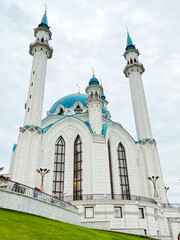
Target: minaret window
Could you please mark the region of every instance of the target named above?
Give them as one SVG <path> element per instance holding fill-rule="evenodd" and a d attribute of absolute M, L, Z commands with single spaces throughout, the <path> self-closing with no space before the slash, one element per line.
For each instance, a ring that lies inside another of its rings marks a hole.
<path fill-rule="evenodd" d="M 55 146 L 55 157 L 54 164 L 53 181 L 53 195 L 61 200 L 63 200 L 64 184 L 64 176 L 65 158 L 65 142 L 61 135 L 57 140 Z"/>
<path fill-rule="evenodd" d="M 28 113 L 30 110 L 30 108 L 28 108 Z"/>
<path fill-rule="evenodd" d="M 33 71 L 33 76 L 35 73 L 35 71 Z"/>
<path fill-rule="evenodd" d="M 130 58 L 130 63 L 133 64 L 133 60 L 131 59 Z"/>
<path fill-rule="evenodd" d="M 33 82 L 32 81 L 31 86 L 33 86 Z"/>
<path fill-rule="evenodd" d="M 75 110 L 74 110 L 76 114 L 78 114 L 82 112 L 82 110 L 79 105 L 78 105 Z"/>
<path fill-rule="evenodd" d="M 29 98 L 31 99 L 31 94 Z"/>
<path fill-rule="evenodd" d="M 96 90 L 95 93 L 95 97 L 98 98 L 98 95 Z"/>
<path fill-rule="evenodd" d="M 43 39 L 42 37 L 41 42 L 44 42 L 44 38 Z"/>
<path fill-rule="evenodd" d="M 109 164 L 110 179 L 111 193 L 111 198 L 114 199 L 114 193 L 113 182 L 112 167 L 111 153 L 110 148 L 110 143 L 108 140 L 108 150 Z"/>
<path fill-rule="evenodd" d="M 90 97 L 93 98 L 93 92 L 91 91 Z"/>
<path fill-rule="evenodd" d="M 118 155 L 119 170 L 120 184 L 121 189 L 122 199 L 130 199 L 130 193 L 129 186 L 128 175 L 127 168 L 126 157 L 125 150 L 122 144 L 120 143 L 119 143 L 117 151 Z"/>
<path fill-rule="evenodd" d="M 80 136 L 78 135 L 75 141 L 74 146 L 74 175 L 73 196 L 73 200 L 82 200 L 82 144 Z"/>
<path fill-rule="evenodd" d="M 134 62 L 136 62 L 136 59 L 134 59 Z"/>

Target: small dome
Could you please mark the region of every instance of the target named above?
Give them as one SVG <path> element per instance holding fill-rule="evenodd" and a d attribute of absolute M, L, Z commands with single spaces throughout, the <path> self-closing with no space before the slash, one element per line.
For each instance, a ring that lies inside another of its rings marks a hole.
<path fill-rule="evenodd" d="M 86 106 L 87 96 L 86 94 L 74 93 L 76 94 L 72 94 L 65 96 L 57 101 L 57 102 L 54 103 L 49 112 L 52 113 L 54 113 L 56 110 L 58 106 L 58 105 L 62 104 L 65 108 L 71 108 L 75 103 L 79 101 L 80 102 L 82 103 L 84 107 L 88 107 Z"/>
<path fill-rule="evenodd" d="M 99 83 L 98 79 L 94 76 L 90 79 L 89 83 L 89 87 L 91 85 L 99 85 Z"/>

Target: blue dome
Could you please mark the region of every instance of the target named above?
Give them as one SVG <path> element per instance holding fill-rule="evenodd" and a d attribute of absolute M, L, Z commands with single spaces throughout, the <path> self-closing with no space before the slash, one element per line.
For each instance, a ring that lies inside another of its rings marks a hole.
<path fill-rule="evenodd" d="M 87 95 L 86 94 L 74 93 L 76 94 L 71 94 L 64 97 L 60 99 L 56 102 L 54 104 L 51 108 L 49 112 L 52 113 L 54 113 L 59 104 L 62 104 L 65 108 L 69 108 L 73 106 L 77 101 L 81 102 L 83 105 L 83 106 L 87 107 L 86 104 L 87 99 Z"/>
<path fill-rule="evenodd" d="M 89 82 L 89 86 L 92 85 L 99 85 L 99 82 L 97 78 L 93 76 L 90 80 Z"/>

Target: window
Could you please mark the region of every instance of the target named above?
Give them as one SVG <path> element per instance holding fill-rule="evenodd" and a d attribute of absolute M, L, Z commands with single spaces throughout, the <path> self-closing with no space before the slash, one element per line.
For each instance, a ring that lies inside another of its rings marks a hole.
<path fill-rule="evenodd" d="M 85 207 L 85 218 L 94 218 L 94 207 Z"/>
<path fill-rule="evenodd" d="M 134 59 L 134 62 L 136 62 L 136 59 Z"/>
<path fill-rule="evenodd" d="M 109 164 L 110 179 L 111 193 L 111 198 L 114 199 L 114 194 L 113 181 L 112 168 L 111 153 L 110 148 L 110 144 L 108 140 L 108 150 Z"/>
<path fill-rule="evenodd" d="M 154 209 L 154 213 L 155 221 L 157 221 L 157 211 L 158 210 Z"/>
<path fill-rule="evenodd" d="M 44 42 L 44 38 L 43 39 L 42 37 L 41 42 Z"/>
<path fill-rule="evenodd" d="M 31 99 L 31 94 L 29 98 Z"/>
<path fill-rule="evenodd" d="M 59 115 L 63 115 L 64 113 L 64 111 L 61 107 L 60 110 L 58 114 Z"/>
<path fill-rule="evenodd" d="M 114 207 L 114 217 L 117 218 L 122 218 L 122 207 Z"/>
<path fill-rule="evenodd" d="M 76 114 L 78 114 L 82 112 L 82 111 L 79 105 L 78 105 L 75 110 L 74 110 Z"/>
<path fill-rule="evenodd" d="M 35 73 L 35 71 L 33 71 L 33 76 Z"/>
<path fill-rule="evenodd" d="M 30 108 L 28 108 L 28 113 L 30 110 Z"/>
<path fill-rule="evenodd" d="M 140 219 L 144 219 L 144 209 L 143 208 L 139 208 L 139 217 Z"/>
<path fill-rule="evenodd" d="M 55 157 L 54 164 L 53 181 L 53 195 L 62 200 L 63 200 L 64 184 L 64 177 L 65 159 L 65 144 L 64 139 L 60 136 L 57 140 L 55 144 Z"/>
<path fill-rule="evenodd" d="M 33 86 L 33 82 L 32 81 L 31 86 Z"/>
<path fill-rule="evenodd" d="M 74 184 L 73 189 L 74 187 L 73 194 L 73 200 L 82 200 L 82 144 L 80 136 L 78 135 L 75 141 L 74 146 Z"/>
<path fill-rule="evenodd" d="M 98 98 L 98 94 L 96 90 L 95 93 L 95 98 Z"/>
<path fill-rule="evenodd" d="M 147 231 L 148 230 L 144 229 L 144 234 L 147 235 Z"/>
<path fill-rule="evenodd" d="M 159 230 L 157 230 L 157 235 L 159 235 Z"/>
<path fill-rule="evenodd" d="M 119 172 L 120 181 L 120 185 L 121 189 L 122 199 L 129 199 L 130 201 L 130 192 L 129 187 L 128 174 L 127 170 L 126 157 L 125 150 L 122 144 L 120 143 L 119 143 L 117 151 L 118 153 Z"/>

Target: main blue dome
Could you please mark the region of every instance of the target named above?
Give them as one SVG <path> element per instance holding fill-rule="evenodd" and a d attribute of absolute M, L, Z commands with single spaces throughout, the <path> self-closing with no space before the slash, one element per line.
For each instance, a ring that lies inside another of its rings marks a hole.
<path fill-rule="evenodd" d="M 76 93 L 75 94 L 71 94 L 64 97 L 55 102 L 51 108 L 49 112 L 52 113 L 54 113 L 59 104 L 62 104 L 65 108 L 69 108 L 73 106 L 75 103 L 79 101 L 80 102 L 84 105 L 83 106 L 87 107 L 86 104 L 87 99 L 87 95 L 86 94 Z"/>

